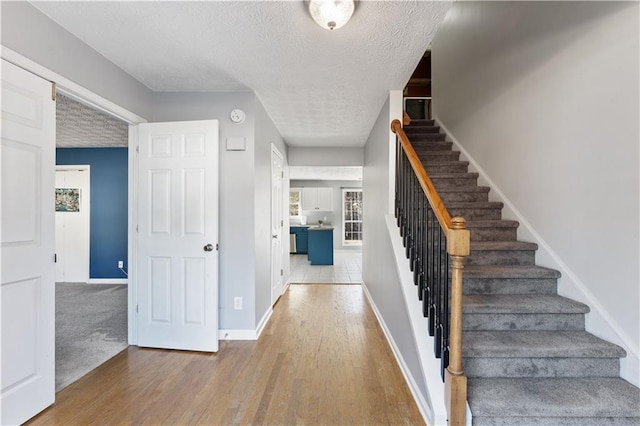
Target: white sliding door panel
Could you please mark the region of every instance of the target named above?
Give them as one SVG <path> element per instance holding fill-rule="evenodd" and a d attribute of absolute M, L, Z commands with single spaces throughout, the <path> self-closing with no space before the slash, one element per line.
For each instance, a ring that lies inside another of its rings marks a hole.
<path fill-rule="evenodd" d="M 218 151 L 218 121 L 208 121 L 140 124 L 139 129 L 139 190 L 138 209 L 140 221 L 138 225 L 138 321 L 140 346 L 203 351 L 217 351 L 218 345 Z"/>
<path fill-rule="evenodd" d="M 56 282 L 80 282 L 87 283 L 89 279 L 90 261 L 90 242 L 89 238 L 90 226 L 90 188 L 89 166 L 56 166 L 56 191 L 63 190 L 78 191 L 78 200 L 77 211 L 71 206 L 56 207 L 55 219 L 56 229 L 55 239 L 56 243 Z"/>
<path fill-rule="evenodd" d="M 1 367 L 0 372 L 1 400 L 0 424 L 21 424 L 55 402 L 55 352 L 54 345 L 55 309 L 54 226 L 55 150 L 55 102 L 51 100 L 52 84 L 2 60 L 2 88 L 1 97 L 2 119 L 1 146 L 1 258 L 2 266 L 0 292 L 1 306 Z"/>

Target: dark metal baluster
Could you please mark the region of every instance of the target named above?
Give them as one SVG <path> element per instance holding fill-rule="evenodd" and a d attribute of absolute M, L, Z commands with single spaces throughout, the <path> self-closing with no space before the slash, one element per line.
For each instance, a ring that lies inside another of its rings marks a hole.
<path fill-rule="evenodd" d="M 435 279 L 435 242 L 435 215 L 433 210 L 430 206 L 429 211 L 429 228 L 428 257 L 428 274 L 429 272 L 428 281 L 428 313 L 427 313 L 429 320 L 429 335 L 434 337 L 436 324 L 435 311 L 436 284 Z"/>
<path fill-rule="evenodd" d="M 441 264 L 440 260 L 441 234 L 439 225 L 436 220 L 435 239 L 434 255 L 435 271 L 435 292 L 434 296 L 435 302 L 434 304 L 435 308 L 435 324 L 434 347 L 434 351 L 436 358 L 441 358 L 442 327 L 442 299 Z"/>
<path fill-rule="evenodd" d="M 450 319 L 450 291 L 449 270 L 449 256 L 446 250 L 446 242 L 445 245 L 442 249 L 441 256 L 443 264 L 443 282 L 444 286 L 443 303 L 443 330 L 442 353 L 441 374 L 444 381 L 444 373 L 449 364 L 449 341 Z M 446 241 L 443 230 L 442 232 L 444 241 Z"/>
<path fill-rule="evenodd" d="M 395 169 L 395 185 L 394 212 L 398 227 L 399 226 L 400 210 L 400 195 L 399 197 L 400 189 L 400 179 L 401 159 L 402 151 L 400 139 L 399 137 L 396 137 L 396 146 Z"/>

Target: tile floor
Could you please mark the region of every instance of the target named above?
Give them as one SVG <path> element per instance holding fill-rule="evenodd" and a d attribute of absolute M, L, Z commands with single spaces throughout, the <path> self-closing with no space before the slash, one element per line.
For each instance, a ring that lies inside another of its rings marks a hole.
<path fill-rule="evenodd" d="M 289 282 L 293 284 L 324 283 L 357 284 L 361 284 L 362 280 L 362 253 L 359 251 L 346 251 L 334 250 L 334 265 L 311 265 L 308 260 L 307 255 L 290 255 L 290 270 L 291 270 Z"/>

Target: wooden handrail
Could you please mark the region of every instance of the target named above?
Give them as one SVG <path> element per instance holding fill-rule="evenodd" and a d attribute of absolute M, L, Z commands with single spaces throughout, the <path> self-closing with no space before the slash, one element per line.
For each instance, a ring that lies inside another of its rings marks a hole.
<path fill-rule="evenodd" d="M 465 225 L 465 220 L 461 217 L 451 217 L 419 158 L 402 127 L 401 122 L 396 119 L 391 122 L 391 130 L 396 134 L 419 183 L 446 237 L 447 243 L 447 251 L 451 259 L 451 306 L 449 336 L 449 364 L 445 371 L 445 402 L 449 419 L 449 425 L 466 425 L 467 378 L 464 374 L 462 360 L 462 303 L 463 265 L 464 257 L 468 256 L 470 251 L 470 234 Z"/>
<path fill-rule="evenodd" d="M 435 213 L 440 225 L 447 235 L 452 226 L 452 222 L 451 217 L 440 197 L 413 147 L 405 133 L 399 120 L 396 119 L 391 122 L 391 130 L 397 135 L 420 184 Z"/>

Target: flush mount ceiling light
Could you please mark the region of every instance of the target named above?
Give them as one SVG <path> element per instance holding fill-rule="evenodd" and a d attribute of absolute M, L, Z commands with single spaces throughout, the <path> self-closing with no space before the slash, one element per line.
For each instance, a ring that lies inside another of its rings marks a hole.
<path fill-rule="evenodd" d="M 318 25 L 326 29 L 331 30 L 339 28 L 345 25 L 351 17 L 355 8 L 355 4 L 354 0 L 309 0 L 309 12 Z"/>

